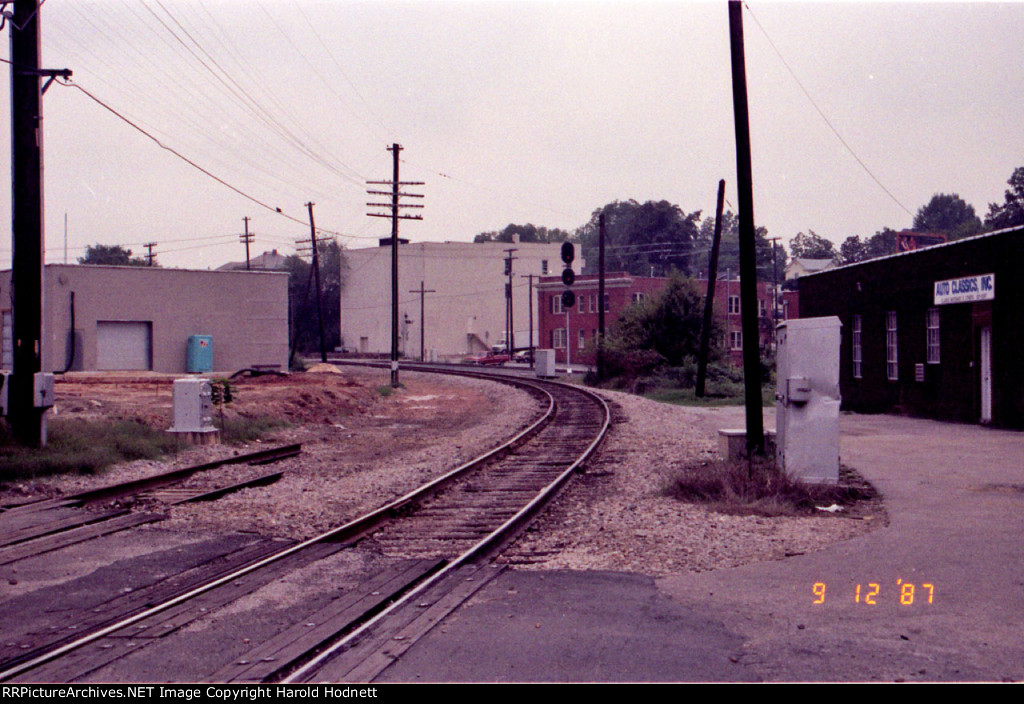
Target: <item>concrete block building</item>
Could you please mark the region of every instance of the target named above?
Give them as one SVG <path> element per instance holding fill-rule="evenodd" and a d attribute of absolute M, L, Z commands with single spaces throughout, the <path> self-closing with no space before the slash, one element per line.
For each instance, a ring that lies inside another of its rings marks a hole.
<path fill-rule="evenodd" d="M 206 271 L 141 267 L 51 264 L 44 267 L 44 298 L 42 354 L 43 371 L 149 371 L 184 374 L 187 370 L 187 348 L 189 337 L 199 335 L 212 337 L 213 371 L 229 373 L 256 365 L 288 369 L 288 274 L 262 271 Z M 12 357 L 11 321 L 12 311 L 11 271 L 0 272 L 0 316 L 3 328 L 0 368 L 10 369 Z"/>
<path fill-rule="evenodd" d="M 1024 278 L 1020 275 L 1024 252 L 1024 228 L 1017 227 L 870 260 L 800 278 L 800 313 L 801 317 L 838 316 L 841 322 L 840 380 L 843 408 L 860 412 L 898 412 L 939 419 L 986 423 L 1024 429 L 1024 365 L 1020 361 L 1024 340 Z"/>
<path fill-rule="evenodd" d="M 560 244 L 518 243 L 423 242 L 411 243 L 404 242 L 399 244 L 399 344 L 401 354 L 418 360 L 422 335 L 425 358 L 453 361 L 505 342 L 506 328 L 505 261 L 512 248 L 512 305 L 514 344 L 517 349 L 527 348 L 530 339 L 531 276 L 534 288 L 541 277 L 561 270 Z M 385 238 L 378 247 L 344 250 L 347 265 L 346 284 L 341 295 L 341 332 L 344 348 L 364 354 L 387 354 L 391 348 L 391 238 Z M 534 343 L 537 347 L 539 321 L 533 316 Z"/>

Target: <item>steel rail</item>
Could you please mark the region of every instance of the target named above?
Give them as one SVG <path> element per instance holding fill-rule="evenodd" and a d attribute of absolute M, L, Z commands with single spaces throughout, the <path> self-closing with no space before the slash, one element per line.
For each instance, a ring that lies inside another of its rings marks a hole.
<path fill-rule="evenodd" d="M 611 421 L 610 409 L 604 399 L 589 391 L 558 382 L 543 382 L 558 385 L 596 400 L 604 412 L 604 419 L 600 430 L 588 446 L 569 467 L 564 470 L 526 505 L 499 527 L 433 575 L 419 584 L 360 626 L 319 653 L 313 658 L 281 680 L 284 683 L 294 683 L 302 680 L 321 665 L 389 615 L 469 562 L 485 554 L 490 549 L 516 533 L 521 525 L 552 498 L 576 469 L 591 456 L 606 434 Z"/>
<path fill-rule="evenodd" d="M 508 450 L 540 429 L 553 417 L 556 407 L 555 399 L 550 393 L 533 385 L 547 397 L 548 405 L 541 417 L 500 446 L 492 449 L 378 509 L 353 520 L 344 525 L 285 549 L 268 557 L 148 609 L 0 672 L 0 681 L 5 681 L 118 631 L 157 614 L 316 544 L 346 536 L 358 535 L 406 505 L 429 494 L 439 486 L 470 470 L 497 455 Z M 517 380 L 504 382 L 511 384 L 521 382 Z"/>

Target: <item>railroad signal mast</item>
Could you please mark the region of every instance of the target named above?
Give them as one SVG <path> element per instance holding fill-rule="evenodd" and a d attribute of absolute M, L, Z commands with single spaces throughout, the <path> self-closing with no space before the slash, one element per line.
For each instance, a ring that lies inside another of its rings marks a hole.
<path fill-rule="evenodd" d="M 391 386 L 396 389 L 399 385 L 399 348 L 398 273 L 399 219 L 422 220 L 422 215 L 401 214 L 400 208 L 423 208 L 421 204 L 400 203 L 400 198 L 423 198 L 422 194 L 401 192 L 401 186 L 423 186 L 425 182 L 401 182 L 399 176 L 400 152 L 404 149 L 396 143 L 386 149 L 393 154 L 393 178 L 389 181 L 367 181 L 368 185 L 391 185 L 391 191 L 367 190 L 367 194 L 374 195 L 390 196 L 390 203 L 366 203 L 370 207 L 387 208 L 390 212 L 371 212 L 366 215 L 373 217 L 383 217 L 392 219 L 391 249 L 392 259 L 391 294 L 392 302 L 391 377 Z"/>
<path fill-rule="evenodd" d="M 571 266 L 575 256 L 575 248 L 571 242 L 563 242 L 561 249 L 561 259 L 565 265 L 561 277 L 563 283 L 566 287 L 561 296 L 562 305 L 565 311 L 566 319 L 566 356 L 567 374 L 571 376 L 571 358 L 570 311 L 576 302 L 576 296 L 571 287 L 575 281 L 575 273 Z"/>

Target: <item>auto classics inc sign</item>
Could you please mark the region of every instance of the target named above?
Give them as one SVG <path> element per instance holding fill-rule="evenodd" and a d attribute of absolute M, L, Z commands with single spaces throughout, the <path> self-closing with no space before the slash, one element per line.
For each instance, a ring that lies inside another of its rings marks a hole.
<path fill-rule="evenodd" d="M 994 274 L 985 274 L 935 282 L 934 287 L 934 305 L 940 305 L 989 300 L 995 299 Z"/>

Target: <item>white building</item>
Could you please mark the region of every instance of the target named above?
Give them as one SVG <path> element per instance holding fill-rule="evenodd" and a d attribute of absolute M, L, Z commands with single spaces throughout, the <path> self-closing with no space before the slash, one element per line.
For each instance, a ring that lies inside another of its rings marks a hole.
<path fill-rule="evenodd" d="M 512 248 L 512 272 L 513 342 L 517 349 L 527 348 L 530 341 L 530 310 L 532 306 L 533 345 L 539 344 L 535 289 L 531 302 L 530 281 L 531 274 L 534 290 L 539 276 L 560 273 L 563 267 L 560 257 L 561 244 L 513 243 L 425 242 L 399 244 L 399 351 L 410 358 L 419 358 L 422 332 L 425 357 L 451 360 L 504 343 L 506 334 L 505 261 Z M 341 336 L 345 348 L 362 353 L 391 353 L 391 245 L 388 237 L 377 247 L 344 251 L 347 268 L 341 299 Z M 429 292 L 422 296 L 423 314 L 421 319 L 421 288 Z M 578 273 L 583 263 L 578 260 L 573 265 Z"/>

